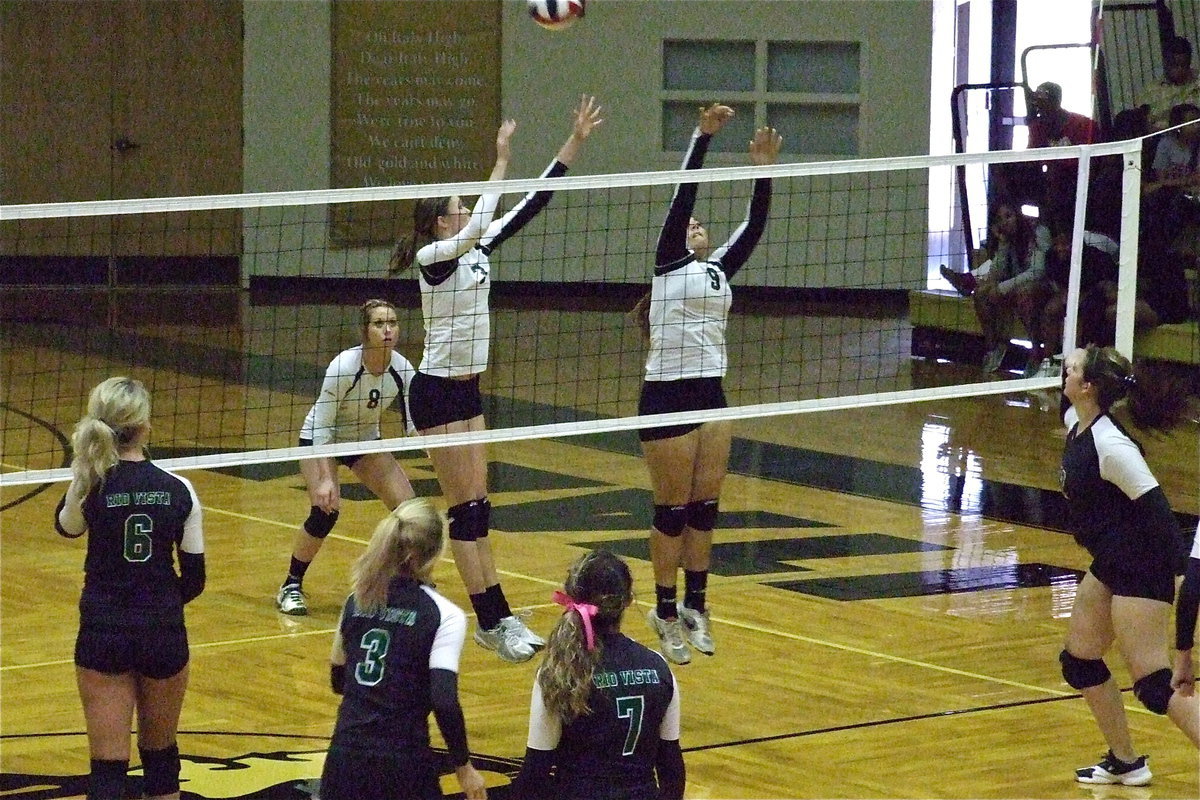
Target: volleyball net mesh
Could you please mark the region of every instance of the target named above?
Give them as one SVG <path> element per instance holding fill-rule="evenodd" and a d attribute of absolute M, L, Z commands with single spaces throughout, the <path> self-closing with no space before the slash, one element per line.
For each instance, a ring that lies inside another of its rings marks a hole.
<path fill-rule="evenodd" d="M 1067 160 L 1083 175 L 1075 199 L 1075 227 L 1085 221 L 1091 177 L 1102 159 L 1117 163 L 1117 218 L 1136 235 L 1121 238 L 1117 341 L 1132 346 L 1140 141 L 1042 151 L 711 168 L 685 174 L 699 185 L 695 214 L 719 245 L 744 221 L 753 177 L 774 179 L 769 223 L 751 258 L 733 279 L 734 307 L 727 326 L 727 409 L 639 418 L 637 404 L 647 346 L 629 308 L 650 282 L 657 238 L 680 171 L 433 185 L 0 207 L 0 253 L 9 274 L 9 311 L 4 315 L 0 418 L 3 458 L 0 484 L 26 484 L 66 478 L 71 430 L 85 409 L 88 390 L 105 377 L 124 373 L 145 382 L 153 397 L 152 454 L 169 469 L 209 468 L 378 450 L 403 451 L 471 441 L 488 442 L 624 430 L 660 424 L 781 415 L 845 407 L 1056 387 L 1058 378 L 1023 378 L 1018 370 L 984 376 L 977 362 L 940 365 L 914 356 L 914 330 L 930 327 L 971 335 L 976 311 L 937 275 L 940 265 L 966 271 L 986 237 L 987 195 L 996 193 L 996 175 Z M 395 303 L 401 320 L 399 352 L 419 367 L 423 340 L 421 303 L 414 272 L 388 277 L 391 242 L 410 225 L 412 199 L 503 190 L 500 214 L 529 190 L 554 188 L 548 207 L 491 255 L 492 309 L 490 363 L 481 380 L 488 432 L 405 438 L 396 413 L 386 413 L 383 440 L 299 449 L 295 441 L 331 358 L 360 341 L 359 306 L 375 296 Z M 1075 256 L 1065 321 L 1070 334 L 1078 301 L 1079 258 Z M 213 306 L 231 307 L 211 321 Z"/>

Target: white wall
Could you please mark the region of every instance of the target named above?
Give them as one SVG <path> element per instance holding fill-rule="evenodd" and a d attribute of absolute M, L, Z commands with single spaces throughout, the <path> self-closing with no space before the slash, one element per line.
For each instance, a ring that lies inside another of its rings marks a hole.
<path fill-rule="evenodd" d="M 509 177 L 536 177 L 570 130 L 570 112 L 582 92 L 598 95 L 607 119 L 576 163 L 575 174 L 594 174 L 678 168 L 678 154 L 660 150 L 661 41 L 666 38 L 781 39 L 860 42 L 864 64 L 860 112 L 860 152 L 863 157 L 924 154 L 928 149 L 932 0 L 599 0 L 589 4 L 586 18 L 567 31 L 547 32 L 527 18 L 524 0 L 504 0 L 502 114 L 520 122 Z M 327 189 L 329 150 L 329 0 L 248 0 L 245 4 L 245 190 Z M 922 178 L 898 191 L 842 194 L 833 204 L 861 209 L 859 218 L 844 217 L 825 233 L 827 244 L 800 240 L 815 197 L 790 193 L 778 180 L 771 225 L 759 251 L 738 281 L 751 284 L 790 286 L 901 286 L 923 282 L 925 235 L 925 184 Z M 493 257 L 497 279 L 559 281 L 646 281 L 650 255 L 670 188 L 653 191 L 555 197 L 544 219 L 535 221 L 526 235 L 515 237 Z M 274 275 L 344 275 L 350 277 L 383 277 L 387 252 L 326 248 L 323 209 L 306 209 L 303 225 L 276 226 L 247 236 L 247 270 Z M 703 187 L 697 210 L 720 241 L 740 222 L 747 187 Z M 913 211 L 881 213 L 898 193 L 906 196 Z M 745 156 L 713 154 L 708 166 L 745 164 Z M 545 237 L 533 234 L 564 227 L 573 232 Z M 299 209 L 290 209 L 276 220 L 295 222 Z"/>

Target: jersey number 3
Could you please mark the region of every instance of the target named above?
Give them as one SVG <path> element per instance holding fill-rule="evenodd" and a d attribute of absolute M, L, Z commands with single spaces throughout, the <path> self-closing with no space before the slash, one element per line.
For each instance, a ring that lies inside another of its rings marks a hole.
<path fill-rule="evenodd" d="M 385 666 L 384 661 L 390 645 L 390 634 L 388 630 L 375 628 L 364 633 L 360 641 L 360 648 L 365 651 L 363 661 L 355 667 L 355 679 L 360 685 L 369 686 L 376 686 L 383 678 Z"/>

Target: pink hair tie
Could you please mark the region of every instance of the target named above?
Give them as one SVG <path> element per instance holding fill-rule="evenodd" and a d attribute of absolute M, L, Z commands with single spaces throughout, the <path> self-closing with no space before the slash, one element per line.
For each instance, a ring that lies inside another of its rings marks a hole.
<path fill-rule="evenodd" d="M 552 597 L 553 602 L 564 607 L 566 613 L 573 610 L 577 612 L 582 620 L 585 632 L 587 648 L 591 652 L 595 647 L 595 642 L 592 624 L 592 619 L 598 612 L 598 607 L 592 604 L 578 602 L 562 591 L 554 590 Z"/>

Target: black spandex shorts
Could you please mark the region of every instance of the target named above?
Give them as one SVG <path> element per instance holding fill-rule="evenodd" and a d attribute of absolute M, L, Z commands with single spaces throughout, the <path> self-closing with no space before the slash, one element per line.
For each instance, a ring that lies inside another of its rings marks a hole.
<path fill-rule="evenodd" d="M 467 381 L 430 375 L 417 371 L 411 381 L 409 389 L 409 407 L 413 423 L 417 430 L 421 431 L 458 421 L 470 420 L 483 414 L 478 374 Z"/>
<path fill-rule="evenodd" d="M 166 679 L 175 675 L 186 666 L 190 658 L 186 629 L 182 626 L 115 626 L 83 623 L 77 636 L 75 650 L 75 663 L 81 667 L 108 674 L 136 673 L 151 679 Z"/>
<path fill-rule="evenodd" d="M 385 754 L 357 751 L 334 744 L 329 747 L 321 777 L 320 794 L 324 800 L 392 800 L 396 798 L 412 798 L 416 800 L 440 800 L 443 796 L 436 767 L 431 757 L 419 758 L 410 753 Z"/>
<path fill-rule="evenodd" d="M 347 467 L 353 467 L 355 463 L 362 458 L 364 454 L 356 454 L 345 456 L 335 456 L 336 462 Z M 299 446 L 304 447 L 313 446 L 313 442 L 311 439 L 301 438 L 298 441 Z"/>
<path fill-rule="evenodd" d="M 642 415 L 714 409 L 727 407 L 721 377 L 684 379 L 671 381 L 643 381 L 637 412 Z M 700 423 L 681 424 L 639 429 L 639 439 L 644 442 L 677 437 L 700 428 Z"/>
<path fill-rule="evenodd" d="M 1155 543 L 1149 546 L 1142 542 L 1123 542 L 1121 546 L 1109 547 L 1094 555 L 1094 560 L 1088 569 L 1115 595 L 1151 599 L 1173 604 L 1175 597 L 1175 581 L 1178 556 L 1174 543 L 1159 545 Z"/>

